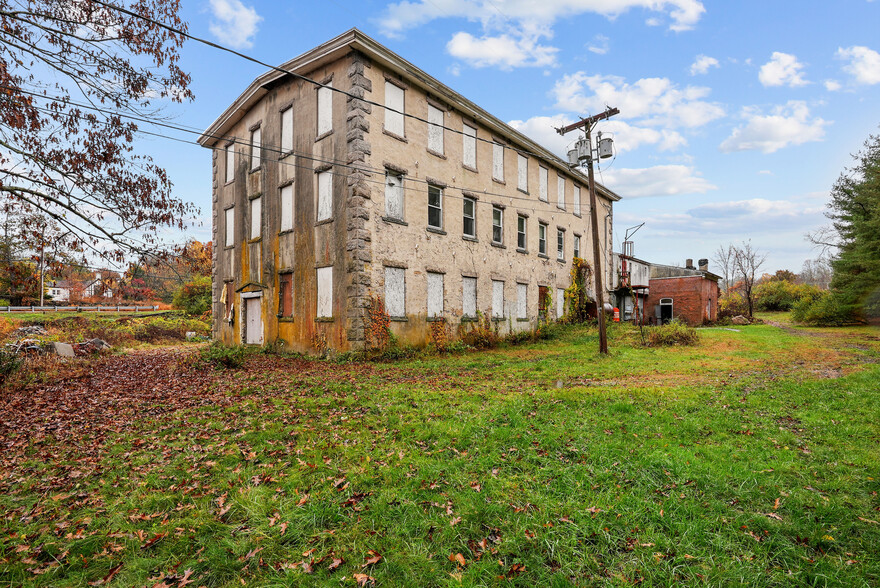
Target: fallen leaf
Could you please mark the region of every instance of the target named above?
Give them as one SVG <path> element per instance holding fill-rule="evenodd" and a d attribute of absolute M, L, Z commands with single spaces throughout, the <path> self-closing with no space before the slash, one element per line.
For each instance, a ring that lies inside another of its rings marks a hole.
<path fill-rule="evenodd" d="M 482 487 L 480 483 L 476 481 L 474 481 L 470 483 L 470 487 L 477 492 L 480 492 Z"/>
<path fill-rule="evenodd" d="M 365 574 L 356 573 L 352 575 L 355 579 L 358 587 L 373 586 L 375 585 L 375 579 Z"/>
<path fill-rule="evenodd" d="M 90 586 L 98 586 L 102 584 L 106 584 L 112 581 L 113 577 L 117 574 L 123 565 L 124 562 L 112 568 L 111 568 L 109 572 L 103 579 L 95 581 L 89 583 Z"/>
<path fill-rule="evenodd" d="M 460 517 L 454 517 L 450 522 L 450 526 L 454 526 L 460 522 L 461 522 L 462 518 Z"/>
<path fill-rule="evenodd" d="M 365 558 L 365 563 L 361 567 L 365 567 L 376 564 L 382 560 L 382 556 L 377 551 L 373 550 L 368 551 L 369 556 Z"/>
<path fill-rule="evenodd" d="M 345 560 L 341 558 L 334 558 L 330 564 L 329 563 L 328 569 L 329 571 L 333 571 L 343 564 Z"/>
<path fill-rule="evenodd" d="M 448 559 L 451 561 L 456 562 L 461 566 L 466 566 L 466 561 L 462 553 L 456 553 L 454 554 L 450 554 Z"/>

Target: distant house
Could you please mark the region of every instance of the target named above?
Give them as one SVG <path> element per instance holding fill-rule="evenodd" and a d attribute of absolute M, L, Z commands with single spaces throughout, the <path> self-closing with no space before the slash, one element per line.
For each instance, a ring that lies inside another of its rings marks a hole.
<path fill-rule="evenodd" d="M 115 279 L 111 277 L 102 277 L 101 272 L 96 272 L 95 276 L 86 280 L 71 280 L 67 279 L 52 281 L 47 287 L 47 293 L 53 302 L 76 302 L 83 298 L 112 298 L 115 293 L 114 289 Z"/>
<path fill-rule="evenodd" d="M 112 298 L 114 294 L 113 289 L 113 284 L 114 280 L 111 278 L 102 278 L 101 272 L 96 272 L 93 278 L 82 283 L 82 297 L 87 298 L 99 297 L 108 298 Z"/>
<path fill-rule="evenodd" d="M 48 294 L 54 302 L 68 302 L 71 297 L 71 292 L 76 286 L 71 280 L 58 280 L 52 282 L 47 288 L 47 292 Z"/>

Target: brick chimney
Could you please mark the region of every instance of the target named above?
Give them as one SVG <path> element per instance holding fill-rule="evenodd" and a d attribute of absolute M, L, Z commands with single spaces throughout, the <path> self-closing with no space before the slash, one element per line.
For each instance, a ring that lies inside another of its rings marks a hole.
<path fill-rule="evenodd" d="M 689 270 L 693 270 L 696 269 L 693 264 L 693 259 L 689 258 L 686 260 L 686 264 L 685 268 Z"/>
<path fill-rule="evenodd" d="M 699 270 L 702 271 L 707 272 L 708 270 L 708 264 L 709 260 L 704 258 L 705 259 L 700 259 L 698 262 Z"/>

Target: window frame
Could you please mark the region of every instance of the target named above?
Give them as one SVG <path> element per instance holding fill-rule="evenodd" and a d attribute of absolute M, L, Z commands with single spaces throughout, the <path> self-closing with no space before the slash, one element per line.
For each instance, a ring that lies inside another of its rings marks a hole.
<path fill-rule="evenodd" d="M 477 128 L 463 122 L 462 134 L 463 140 L 463 146 L 462 161 L 463 165 L 472 169 L 477 169 Z M 472 161 L 468 160 L 469 151 L 472 155 Z M 473 131 L 472 135 L 469 131 Z M 472 149 L 468 149 L 469 145 Z"/>
<path fill-rule="evenodd" d="M 280 157 L 286 156 L 294 151 L 293 118 L 293 104 L 287 106 L 280 111 Z M 285 125 L 285 120 L 289 121 Z"/>
<path fill-rule="evenodd" d="M 548 225 L 547 223 L 539 222 L 538 239 L 538 255 L 548 256 L 547 251 L 547 236 L 546 234 Z"/>
<path fill-rule="evenodd" d="M 262 195 L 258 195 L 249 199 L 249 214 L 250 218 L 249 235 L 249 241 L 260 239 L 262 235 Z"/>
<path fill-rule="evenodd" d="M 471 197 L 464 196 L 463 200 L 462 219 L 463 223 L 462 230 L 463 236 L 473 239 L 477 239 L 477 223 L 476 210 L 477 200 Z M 467 233 L 467 221 L 470 220 L 472 224 L 472 233 Z M 471 216 L 467 216 L 466 208 L 469 203 L 471 206 Z"/>
<path fill-rule="evenodd" d="M 433 229 L 443 231 L 443 195 L 444 189 L 438 186 L 429 183 L 428 188 L 427 213 L 427 227 Z M 439 226 L 431 224 L 431 216 L 432 208 L 438 210 L 437 214 L 439 215 Z M 432 190 L 436 192 L 439 196 L 437 205 L 431 205 Z"/>
<path fill-rule="evenodd" d="M 294 201 L 295 197 L 293 183 L 289 183 L 279 187 L 280 219 L 279 233 L 284 233 L 293 231 L 295 223 Z M 285 193 L 289 194 L 289 206 L 285 206 Z M 289 211 L 284 210 L 288 207 Z"/>
<path fill-rule="evenodd" d="M 496 140 L 492 145 L 493 152 L 492 179 L 503 184 L 505 182 L 504 161 L 505 146 Z"/>
<path fill-rule="evenodd" d="M 581 242 L 581 235 L 574 234 L 573 239 L 573 258 L 582 258 L 580 254 L 581 252 L 580 244 Z"/>
<path fill-rule="evenodd" d="M 517 218 L 517 248 L 522 251 L 527 251 L 527 216 L 518 213 Z"/>
<path fill-rule="evenodd" d="M 539 200 L 545 202 L 549 202 L 549 169 L 539 165 Z"/>
<path fill-rule="evenodd" d="M 235 177 L 235 157 L 236 153 L 235 148 L 235 141 L 231 140 L 225 147 L 226 155 L 225 162 L 226 160 L 225 183 L 228 184 L 234 181 Z"/>
<path fill-rule="evenodd" d="M 493 205 L 492 208 L 492 243 L 496 245 L 503 245 L 504 241 L 504 208 L 499 206 Z M 496 216 L 498 221 L 496 224 Z M 497 240 L 496 237 L 496 230 L 497 232 Z"/>
<path fill-rule="evenodd" d="M 318 138 L 325 136 L 333 131 L 333 118 L 332 114 L 333 108 L 333 89 L 332 79 L 317 88 L 316 92 L 317 102 L 316 114 L 317 120 L 316 133 Z"/>
<path fill-rule="evenodd" d="M 573 183 L 573 213 L 577 216 L 581 216 L 581 188 L 577 183 Z"/>
<path fill-rule="evenodd" d="M 333 318 L 333 266 L 316 267 L 316 318 L 325 320 Z M 329 292 L 326 292 L 327 296 L 323 297 L 325 301 L 325 306 L 329 306 L 329 314 L 321 315 L 322 305 L 321 287 L 322 281 L 322 273 L 329 278 Z"/>
<path fill-rule="evenodd" d="M 316 222 L 328 221 L 333 219 L 333 176 L 330 170 L 323 170 L 316 173 L 317 194 L 316 217 Z M 327 206 L 326 216 L 322 216 L 322 202 L 326 202 Z M 326 185 L 326 199 L 323 197 L 325 193 L 322 188 Z"/>
<path fill-rule="evenodd" d="M 394 266 L 384 266 L 384 294 L 385 310 L 389 317 L 393 319 L 401 319 L 406 318 L 406 269 Z M 389 309 L 389 301 L 391 298 L 389 295 L 389 275 L 400 275 L 400 280 L 399 287 L 401 288 L 400 295 L 400 312 L 392 312 L 397 309 Z"/>
<path fill-rule="evenodd" d="M 517 174 L 518 172 L 517 185 L 517 189 L 525 193 L 528 193 L 528 157 L 519 153 L 517 161 L 518 165 Z"/>
<path fill-rule="evenodd" d="M 293 271 L 279 272 L 279 295 L 278 318 L 293 318 Z"/>
<path fill-rule="evenodd" d="M 565 262 L 565 230 L 557 227 L 557 261 Z"/>
<path fill-rule="evenodd" d="M 444 134 L 445 118 L 445 111 L 429 103 L 428 106 L 428 130 L 427 149 L 431 152 L 441 156 L 445 155 L 445 138 Z M 436 118 L 436 116 L 432 117 L 432 113 L 439 113 L 439 123 L 435 122 L 431 122 L 432 118 Z M 435 149 L 436 145 L 432 145 L 432 140 L 439 141 L 439 149 Z M 432 134 L 432 129 L 435 132 Z"/>
<path fill-rule="evenodd" d="M 517 320 L 528 320 L 528 284 L 521 282 L 517 282 L 517 307 L 516 316 Z"/>
<path fill-rule="evenodd" d="M 225 221 L 225 235 L 224 246 L 227 248 L 231 248 L 235 246 L 235 206 L 234 205 L 224 209 Z"/>
<path fill-rule="evenodd" d="M 566 188 L 566 180 L 564 176 L 558 175 L 557 178 L 557 200 L 556 207 L 562 210 L 566 210 L 565 194 Z"/>
<path fill-rule="evenodd" d="M 388 133 L 397 137 L 405 138 L 405 117 L 406 89 L 389 79 L 385 79 L 384 113 L 383 130 Z M 399 107 L 390 103 L 390 99 L 394 93 L 399 90 L 400 103 Z M 390 88 L 395 92 L 388 92 Z M 399 126 L 399 132 L 396 130 Z"/>
<path fill-rule="evenodd" d="M 403 183 L 405 178 L 402 173 L 386 169 L 385 180 L 385 216 L 391 219 L 398 220 L 403 222 L 405 218 L 405 195 Z M 393 214 L 389 207 L 390 198 L 389 194 L 399 200 L 399 215 Z M 397 182 L 395 185 L 391 181 L 392 178 Z"/>
<path fill-rule="evenodd" d="M 426 313 L 428 320 L 442 319 L 445 308 L 445 277 L 443 273 L 426 271 Z M 432 290 L 431 286 L 432 276 L 434 280 L 439 279 L 440 289 L 439 308 L 439 312 L 435 311 L 432 315 Z"/>
<path fill-rule="evenodd" d="M 467 319 L 476 319 L 478 311 L 478 281 L 476 277 L 470 276 L 462 276 L 462 318 Z M 473 283 L 473 308 L 474 312 L 471 314 L 466 313 L 465 304 L 467 299 L 465 296 L 465 284 L 469 284 Z"/>
<path fill-rule="evenodd" d="M 249 171 L 252 172 L 259 170 L 261 166 L 261 126 L 257 126 L 250 130 L 250 166 Z"/>

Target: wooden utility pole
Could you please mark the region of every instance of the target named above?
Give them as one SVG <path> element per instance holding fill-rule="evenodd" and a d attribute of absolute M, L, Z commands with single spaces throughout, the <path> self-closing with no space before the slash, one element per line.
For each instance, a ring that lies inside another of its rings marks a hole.
<path fill-rule="evenodd" d="M 561 136 L 573 130 L 583 128 L 585 133 L 588 152 L 587 158 L 590 204 L 590 209 L 592 228 L 592 237 L 597 313 L 600 343 L 600 353 L 607 354 L 608 352 L 604 305 L 604 295 L 600 249 L 598 231 L 599 231 L 596 193 L 594 176 L 593 153 L 591 134 L 593 128 L 597 122 L 607 119 L 619 113 L 618 108 L 609 108 L 604 112 L 590 117 L 562 128 L 555 129 Z"/>

